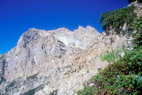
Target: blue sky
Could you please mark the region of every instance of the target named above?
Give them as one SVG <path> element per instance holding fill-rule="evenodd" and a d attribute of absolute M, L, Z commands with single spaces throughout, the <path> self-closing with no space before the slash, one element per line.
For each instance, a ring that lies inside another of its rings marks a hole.
<path fill-rule="evenodd" d="M 101 26 L 98 22 L 99 18 L 101 14 L 107 11 L 118 9 L 128 5 L 128 4 L 127 0 L 0 0 L 0 54 L 6 53 L 8 51 L 16 45 L 19 38 L 22 34 L 24 32 L 30 28 L 35 28 L 48 30 L 55 29 L 62 27 L 65 27 L 71 30 L 77 29 L 79 25 L 80 26 L 84 26 L 90 25 L 94 27 L 99 31 L 102 32 Z"/>

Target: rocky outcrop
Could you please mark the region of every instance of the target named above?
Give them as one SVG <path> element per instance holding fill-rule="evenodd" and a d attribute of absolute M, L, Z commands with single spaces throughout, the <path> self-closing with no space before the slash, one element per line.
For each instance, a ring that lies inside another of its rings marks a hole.
<path fill-rule="evenodd" d="M 5 55 L 4 59 L 0 59 L 0 74 L 1 78 L 6 81 L 0 83 L 0 93 L 6 95 L 55 95 L 53 94 L 62 95 L 74 95 L 78 90 L 83 88 L 83 83 L 91 78 L 91 76 L 98 72 L 98 68 L 99 69 L 103 68 L 109 64 L 100 60 L 100 55 L 115 48 L 125 45 L 126 37 L 113 34 L 115 35 L 106 36 L 105 33 L 101 34 L 95 29 L 89 26 L 85 28 L 80 26 L 77 30 L 71 31 L 65 28 L 60 28 L 56 30 L 52 30 L 48 31 L 31 28 L 21 36 L 17 44 L 17 46 L 7 53 Z M 27 94 L 31 92 L 33 94 Z"/>
<path fill-rule="evenodd" d="M 7 65 L 5 60 L 5 56 L 4 55 L 0 55 L 0 81 L 1 81 L 5 78 L 3 77 L 6 69 L 6 65 Z"/>
<path fill-rule="evenodd" d="M 133 11 L 137 14 L 137 18 L 138 17 L 142 16 L 142 4 L 137 2 L 138 1 L 134 2 L 131 4 L 135 6 L 135 10 Z"/>

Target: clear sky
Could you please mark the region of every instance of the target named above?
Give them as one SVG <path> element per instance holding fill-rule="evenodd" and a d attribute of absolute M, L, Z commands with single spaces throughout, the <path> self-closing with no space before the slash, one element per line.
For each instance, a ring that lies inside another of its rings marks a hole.
<path fill-rule="evenodd" d="M 128 4 L 127 0 L 0 0 L 0 54 L 6 53 L 8 51 L 16 45 L 19 38 L 22 34 L 24 32 L 30 28 L 35 28 L 48 30 L 55 29 L 62 27 L 65 27 L 71 30 L 77 29 L 78 26 L 85 26 L 90 25 L 94 27 L 99 31 L 102 32 L 101 26 L 98 22 L 99 18 L 101 14 L 107 11 L 113 10 L 127 6 Z"/>

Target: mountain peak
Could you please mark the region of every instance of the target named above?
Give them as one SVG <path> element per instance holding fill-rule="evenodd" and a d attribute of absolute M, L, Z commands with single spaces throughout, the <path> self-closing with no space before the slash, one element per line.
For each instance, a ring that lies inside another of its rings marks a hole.
<path fill-rule="evenodd" d="M 109 37 L 103 37 L 103 35 L 99 33 L 96 29 L 90 26 L 86 26 L 86 27 L 79 26 L 78 30 L 71 31 L 65 28 L 61 28 L 54 30 L 49 30 L 49 31 L 37 29 L 35 28 L 31 28 L 24 33 L 23 34 L 20 38 L 16 47 L 14 48 L 4 56 L 4 61 L 0 54 L 0 82 L 3 77 L 7 81 L 5 86 L 4 82 L 0 87 L 0 92 L 3 90 L 7 89 L 7 85 L 14 80 L 15 80 L 15 86 L 8 88 L 13 90 L 8 90 L 8 92 L 4 92 L 3 91 L 4 95 L 25 95 L 22 93 L 25 93 L 30 90 L 36 88 L 40 87 L 42 85 L 46 91 L 48 93 L 45 95 L 50 95 L 50 91 L 58 90 L 58 95 L 65 95 L 66 91 L 68 95 L 72 95 L 71 93 L 77 90 L 76 88 L 70 89 L 70 85 L 72 85 L 72 87 L 76 87 L 75 86 L 79 89 L 81 89 L 83 82 L 89 79 L 90 76 L 95 73 L 98 68 L 102 68 L 102 63 L 104 67 L 105 65 L 98 60 L 101 54 L 104 52 L 108 51 L 111 47 L 120 46 L 121 44 L 122 39 L 120 36 L 116 37 L 116 36 L 113 38 L 115 42 L 112 42 L 115 44 L 111 44 L 110 41 Z M 41 95 L 39 90 L 36 95 Z M 50 83 L 48 85 L 44 84 L 46 83 Z M 21 85 L 16 85 L 18 84 L 23 84 Z M 84 72 L 88 72 L 89 73 L 84 73 Z M 17 92 L 14 91 L 17 90 Z M 78 77 L 81 76 L 83 77 Z M 24 89 L 22 88 L 25 87 Z M 71 90 L 66 90 L 69 89 Z"/>
<path fill-rule="evenodd" d="M 91 26 L 86 26 L 87 29 L 96 29 Z"/>
<path fill-rule="evenodd" d="M 79 25 L 78 29 L 86 29 L 84 27 L 80 26 Z"/>
<path fill-rule="evenodd" d="M 52 31 L 64 32 L 68 32 L 71 31 L 66 28 L 62 27 L 63 28 L 59 28 L 55 30 Z"/>

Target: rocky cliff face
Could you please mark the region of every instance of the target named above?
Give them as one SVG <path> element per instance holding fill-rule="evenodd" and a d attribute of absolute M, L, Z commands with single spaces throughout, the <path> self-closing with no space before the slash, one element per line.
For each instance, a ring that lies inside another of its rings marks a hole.
<path fill-rule="evenodd" d="M 135 8 L 134 12 L 137 14 L 137 18 L 138 17 L 142 16 L 142 4 L 137 2 L 138 1 L 134 2 L 130 5 L 136 6 L 135 7 Z"/>
<path fill-rule="evenodd" d="M 4 55 L 0 55 L 0 75 L 1 79 L 0 84 L 0 94 L 9 95 L 74 95 L 78 90 L 83 88 L 83 83 L 91 78 L 91 76 L 98 72 L 98 68 L 99 69 L 103 68 L 109 64 L 100 60 L 100 55 L 115 48 L 125 45 L 126 37 L 122 36 L 114 35 L 106 36 L 105 33 L 101 34 L 95 29 L 89 26 L 85 27 L 87 28 L 79 27 L 77 30 L 71 31 L 65 28 L 61 28 L 56 30 L 46 31 L 33 28 L 30 29 L 21 36 L 18 42 L 16 47 Z"/>

